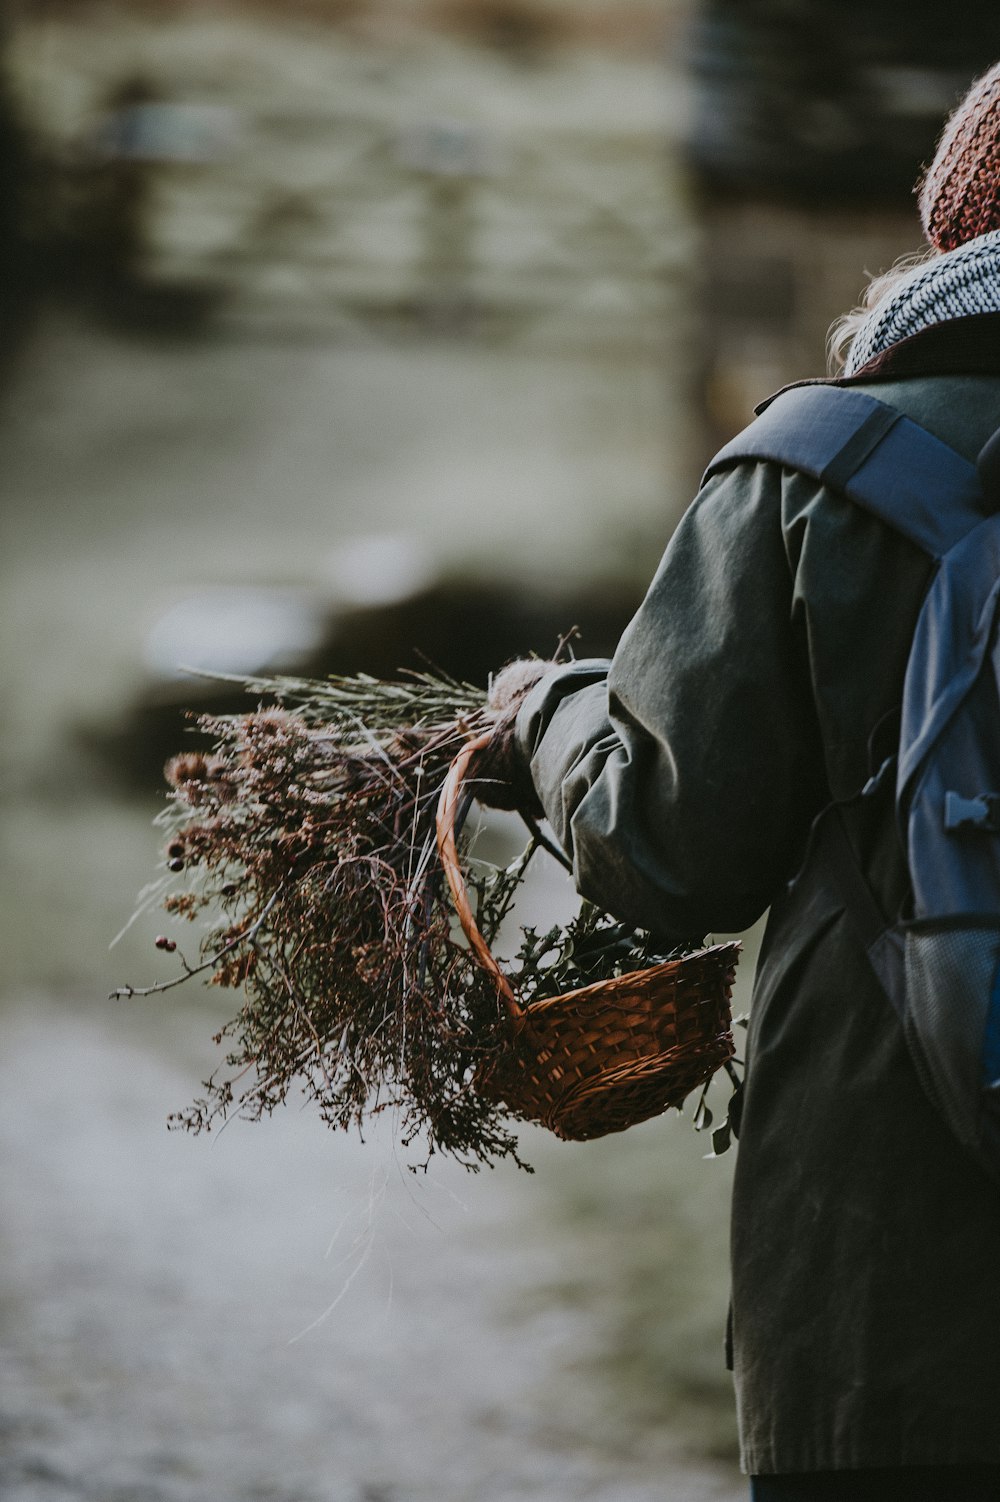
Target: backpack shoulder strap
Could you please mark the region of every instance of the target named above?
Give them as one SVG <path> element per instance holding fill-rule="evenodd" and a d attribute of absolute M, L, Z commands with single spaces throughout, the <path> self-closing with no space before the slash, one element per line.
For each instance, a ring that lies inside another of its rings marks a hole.
<path fill-rule="evenodd" d="M 773 399 L 753 422 L 718 453 L 705 473 L 705 479 L 745 461 L 770 461 L 811 476 L 880 518 L 937 560 L 984 518 L 987 510 L 976 466 L 926 429 L 887 404 L 858 389 L 819 384 L 790 388 Z"/>

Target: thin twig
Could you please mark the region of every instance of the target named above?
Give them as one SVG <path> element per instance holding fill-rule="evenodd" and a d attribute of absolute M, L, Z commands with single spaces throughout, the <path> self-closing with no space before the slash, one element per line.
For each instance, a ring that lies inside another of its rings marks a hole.
<path fill-rule="evenodd" d="M 519 811 L 522 821 L 539 845 L 571 875 L 573 875 L 573 868 L 572 864 L 558 845 L 548 839 L 538 824 L 531 816 Z"/>
<path fill-rule="evenodd" d="M 274 892 L 250 927 L 234 937 L 200 964 L 193 967 L 183 960 L 184 972 L 173 980 L 154 984 L 148 987 L 123 986 L 112 991 L 108 999 L 123 997 L 128 998 L 162 993 L 186 982 L 204 971 L 214 968 L 217 963 L 241 943 L 253 938 L 269 912 L 274 906 L 280 894 L 279 889 Z"/>

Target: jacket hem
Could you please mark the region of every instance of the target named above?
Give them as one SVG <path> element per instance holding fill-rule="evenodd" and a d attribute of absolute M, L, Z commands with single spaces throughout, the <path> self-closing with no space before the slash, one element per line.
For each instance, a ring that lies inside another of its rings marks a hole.
<path fill-rule="evenodd" d="M 807 1473 L 821 1471 L 879 1470 L 913 1466 L 923 1467 L 985 1465 L 1000 1465 L 1000 1443 L 983 1443 L 981 1435 L 976 1442 L 951 1447 L 902 1445 L 895 1449 L 886 1448 L 884 1442 L 877 1448 L 860 1447 L 847 1451 L 818 1444 L 795 1448 L 756 1447 L 744 1445 L 741 1452 L 741 1470 L 751 1476 Z"/>

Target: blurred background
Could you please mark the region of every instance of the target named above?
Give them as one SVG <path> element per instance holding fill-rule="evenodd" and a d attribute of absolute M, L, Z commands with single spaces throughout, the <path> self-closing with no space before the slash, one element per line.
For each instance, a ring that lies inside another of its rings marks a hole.
<path fill-rule="evenodd" d="M 387 1134 L 343 1140 L 294 1107 L 260 1127 L 237 1122 L 210 1140 L 166 1135 L 165 1114 L 186 1104 L 214 1063 L 217 993 L 107 1002 L 112 986 L 154 978 L 155 913 L 108 948 L 162 857 L 154 830 L 163 758 L 183 742 L 185 706 L 229 707 L 224 694 L 183 669 L 393 672 L 427 657 L 476 683 L 515 652 L 548 652 L 574 624 L 586 655 L 612 650 L 711 454 L 771 389 L 825 369 L 825 332 L 875 273 L 921 243 L 910 188 L 952 102 L 1000 52 L 1000 14 L 990 0 L 658 0 L 6 0 L 0 7 L 0 407 L 4 640 L 2 985 L 0 1299 L 0 1493 L 13 1502 L 419 1502 L 731 1500 L 740 1496 L 732 1399 L 723 1363 L 729 1159 L 702 1161 L 708 1145 L 675 1115 L 602 1142 L 571 1147 L 526 1130 L 532 1177 L 505 1168 L 473 1178 L 443 1161 L 414 1179 Z M 570 895 L 555 877 L 536 884 L 531 919 L 566 909 Z M 753 973 L 750 934 L 740 1003 Z"/>

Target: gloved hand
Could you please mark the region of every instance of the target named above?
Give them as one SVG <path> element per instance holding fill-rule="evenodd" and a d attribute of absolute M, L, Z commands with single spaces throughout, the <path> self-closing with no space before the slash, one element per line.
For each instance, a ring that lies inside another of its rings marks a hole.
<path fill-rule="evenodd" d="M 515 729 L 517 714 L 527 694 L 556 664 L 550 661 L 532 658 L 513 661 L 492 678 L 487 703 L 489 718 L 492 722 L 490 742 L 476 756 L 470 768 L 470 783 L 479 802 L 494 808 L 515 810 L 535 818 L 542 817 L 543 811 L 532 782 L 529 768 L 517 744 Z"/>

